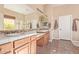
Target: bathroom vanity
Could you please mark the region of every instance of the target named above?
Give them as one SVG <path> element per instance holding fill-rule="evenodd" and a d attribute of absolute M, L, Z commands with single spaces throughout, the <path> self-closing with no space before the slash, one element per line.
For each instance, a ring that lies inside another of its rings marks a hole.
<path fill-rule="evenodd" d="M 38 46 L 43 46 L 48 44 L 49 37 L 49 33 L 47 30 L 46 32 L 40 33 L 26 33 L 15 36 L 10 36 L 0 39 L 0 54 L 36 54 L 37 45 Z"/>

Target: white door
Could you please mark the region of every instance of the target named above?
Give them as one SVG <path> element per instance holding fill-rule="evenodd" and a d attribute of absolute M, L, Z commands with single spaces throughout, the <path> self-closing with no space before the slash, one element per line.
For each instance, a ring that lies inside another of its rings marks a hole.
<path fill-rule="evenodd" d="M 65 16 L 60 16 L 59 19 L 59 39 L 62 39 L 71 40 L 72 36 L 72 15 L 69 15 Z"/>

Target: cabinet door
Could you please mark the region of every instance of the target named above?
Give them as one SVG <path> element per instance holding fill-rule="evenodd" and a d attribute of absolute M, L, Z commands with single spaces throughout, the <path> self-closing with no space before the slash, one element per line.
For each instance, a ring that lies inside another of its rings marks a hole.
<path fill-rule="evenodd" d="M 45 34 L 47 35 L 44 35 L 44 45 L 47 45 L 49 41 L 49 34 Z"/>
<path fill-rule="evenodd" d="M 40 37 L 39 37 L 37 41 L 37 46 L 43 46 L 44 44 L 44 36 Z"/>
<path fill-rule="evenodd" d="M 15 48 L 17 48 L 25 44 L 30 42 L 30 37 L 25 37 L 27 38 L 24 38 L 20 40 L 15 41 L 14 44 Z"/>
<path fill-rule="evenodd" d="M 43 46 L 48 44 L 49 40 L 49 33 L 47 33 L 42 36 L 38 38 L 37 43 L 38 46 Z"/>
<path fill-rule="evenodd" d="M 13 54 L 13 44 L 11 43 L 5 43 L 7 44 L 0 45 L 0 54 Z"/>
<path fill-rule="evenodd" d="M 15 53 L 18 54 L 29 54 L 30 49 L 29 48 L 29 44 L 27 44 L 15 50 Z"/>
<path fill-rule="evenodd" d="M 31 42 L 31 49 L 30 47 L 31 52 L 29 53 L 34 54 L 36 54 L 36 41 L 37 40 Z"/>

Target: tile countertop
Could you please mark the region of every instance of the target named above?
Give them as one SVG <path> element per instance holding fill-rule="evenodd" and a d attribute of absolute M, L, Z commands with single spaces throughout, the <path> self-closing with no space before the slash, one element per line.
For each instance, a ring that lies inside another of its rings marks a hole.
<path fill-rule="evenodd" d="M 43 33 L 48 31 L 50 30 L 39 30 L 36 32 L 41 33 Z"/>
<path fill-rule="evenodd" d="M 3 44 L 17 40 L 19 40 L 25 37 L 28 37 L 33 35 L 37 35 L 37 37 L 43 35 L 45 33 L 41 33 L 31 32 L 27 32 L 16 36 L 7 36 L 3 38 L 0 38 L 0 45 Z"/>

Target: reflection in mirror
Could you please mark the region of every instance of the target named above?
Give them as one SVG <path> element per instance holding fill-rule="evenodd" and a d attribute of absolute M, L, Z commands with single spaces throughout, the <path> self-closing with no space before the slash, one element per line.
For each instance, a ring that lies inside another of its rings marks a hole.
<path fill-rule="evenodd" d="M 48 29 L 48 21 L 47 17 L 46 17 L 42 15 L 39 17 L 40 26 L 41 27 L 39 28 Z"/>
<path fill-rule="evenodd" d="M 4 15 L 4 29 L 7 30 L 11 30 L 15 29 L 15 17 L 7 15 Z"/>
<path fill-rule="evenodd" d="M 48 23 L 48 28 L 51 28 L 51 23 Z"/>
<path fill-rule="evenodd" d="M 39 23 L 37 23 L 37 28 L 39 28 Z"/>

